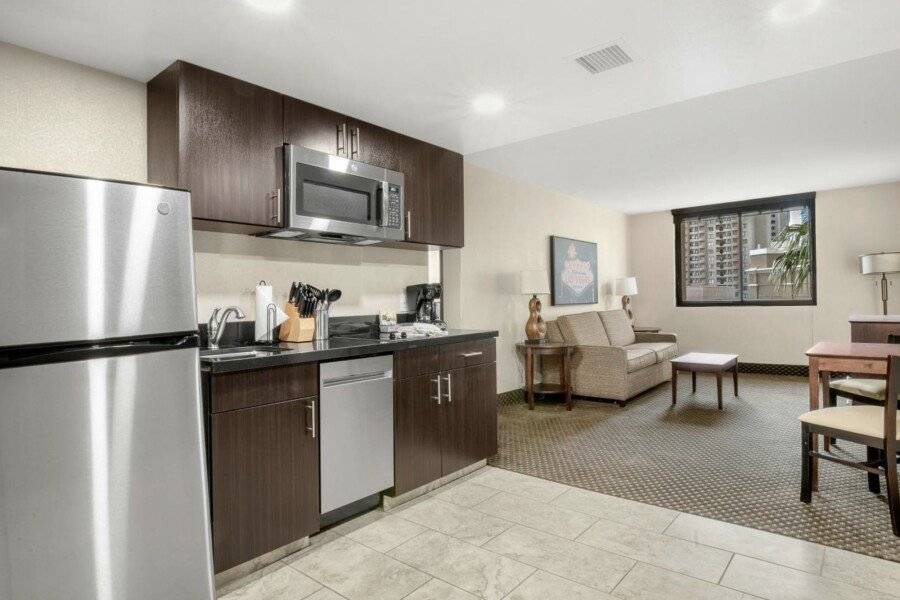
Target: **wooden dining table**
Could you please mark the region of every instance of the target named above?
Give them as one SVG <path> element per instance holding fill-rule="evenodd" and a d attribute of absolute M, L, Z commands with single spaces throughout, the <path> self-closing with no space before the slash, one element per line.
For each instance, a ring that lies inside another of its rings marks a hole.
<path fill-rule="evenodd" d="M 821 408 L 820 391 L 829 384 L 832 373 L 838 372 L 856 375 L 885 376 L 887 372 L 888 356 L 900 354 L 900 348 L 897 344 L 846 342 L 819 342 L 806 352 L 809 363 L 809 406 L 811 411 Z M 818 490 L 818 462 L 814 456 L 811 470 L 812 490 Z M 811 451 L 818 451 L 818 436 L 813 436 Z"/>

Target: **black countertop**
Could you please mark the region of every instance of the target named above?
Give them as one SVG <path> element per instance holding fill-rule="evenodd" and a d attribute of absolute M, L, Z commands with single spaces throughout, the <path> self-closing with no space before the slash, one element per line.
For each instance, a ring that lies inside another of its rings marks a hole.
<path fill-rule="evenodd" d="M 280 342 L 275 346 L 256 346 L 257 350 L 264 351 L 266 355 L 215 361 L 205 356 L 209 351 L 201 350 L 201 371 L 212 374 L 227 373 L 294 364 L 383 354 L 413 348 L 432 346 L 497 337 L 499 331 L 481 330 L 449 330 L 447 335 L 416 339 L 382 340 L 371 338 L 333 337 L 327 340 L 299 343 Z M 227 346 L 221 346 L 217 352 L 220 357 Z"/>

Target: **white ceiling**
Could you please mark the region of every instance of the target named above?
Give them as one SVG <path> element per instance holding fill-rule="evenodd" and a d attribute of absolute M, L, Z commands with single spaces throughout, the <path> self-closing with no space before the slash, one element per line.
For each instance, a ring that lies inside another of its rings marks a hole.
<path fill-rule="evenodd" d="M 539 0 L 7 0 L 0 3 L 0 39 L 5 41 L 144 81 L 179 57 L 471 155 L 473 160 L 512 175 L 633 211 L 746 196 L 751 171 L 710 150 L 726 148 L 754 167 L 775 163 L 765 140 L 745 146 L 733 143 L 742 136 L 762 138 L 760 130 L 741 130 L 741 123 L 758 121 L 773 135 L 784 131 L 770 124 L 782 120 L 794 126 L 790 103 L 806 83 L 798 74 L 900 49 L 900 2 L 894 0 L 570 0 L 556 3 Z M 827 164 L 847 174 L 837 185 L 899 175 L 883 164 L 897 157 L 881 151 L 893 141 L 866 137 L 875 127 L 859 131 L 860 119 L 829 105 L 833 100 L 806 97 L 817 116 L 808 126 L 829 122 L 831 132 L 807 136 L 809 144 L 788 146 L 804 159 L 792 165 L 804 170 L 807 150 L 819 157 L 810 167 Z M 591 76 L 574 63 L 573 54 L 617 41 L 637 59 L 632 64 Z M 899 101 L 896 77 L 865 88 L 864 104 L 885 105 Z M 492 117 L 474 114 L 470 100 L 484 92 L 502 95 L 507 108 Z M 897 67 L 897 56 L 887 55 L 845 70 L 848 77 L 863 77 L 867 68 Z M 829 68 L 808 74 L 825 92 L 842 92 L 834 74 Z M 758 170 L 761 187 L 788 189 L 805 178 L 764 179 Z M 771 120 L 753 101 L 754 93 L 770 99 Z M 861 147 L 847 165 L 848 145 Z M 286 7 L 283 12 L 259 10 L 253 6 Z M 844 89 L 846 107 L 854 108 L 852 94 Z M 782 138 L 768 138 L 783 153 Z M 706 162 L 718 170 L 698 168 Z"/>

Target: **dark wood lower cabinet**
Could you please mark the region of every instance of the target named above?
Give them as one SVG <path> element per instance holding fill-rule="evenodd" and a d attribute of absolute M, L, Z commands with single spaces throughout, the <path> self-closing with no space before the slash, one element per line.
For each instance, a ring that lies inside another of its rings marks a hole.
<path fill-rule="evenodd" d="M 478 435 L 476 447 L 473 451 L 479 458 L 478 460 L 496 455 L 498 450 L 498 412 L 496 386 L 496 363 L 490 363 L 459 370 L 465 374 L 464 378 L 466 394 L 472 403 L 478 407 L 479 411 L 478 417 L 473 426 Z"/>
<path fill-rule="evenodd" d="M 437 392 L 437 375 L 437 373 L 395 381 L 395 490 L 409 491 L 441 477 L 442 462 L 441 423 L 441 407 L 433 397 Z"/>
<path fill-rule="evenodd" d="M 210 422 L 212 518 L 214 561 L 215 572 L 220 572 L 316 532 L 319 527 L 319 476 L 318 441 L 312 434 L 317 398 L 306 398 L 213 414 Z"/>
<path fill-rule="evenodd" d="M 493 361 L 480 364 L 436 372 L 396 381 L 395 389 L 395 494 L 402 494 L 496 454 L 497 450 L 497 418 L 496 365 Z M 437 378 L 441 381 L 440 403 L 437 396 Z M 398 353 L 396 364 L 401 364 L 406 358 Z"/>

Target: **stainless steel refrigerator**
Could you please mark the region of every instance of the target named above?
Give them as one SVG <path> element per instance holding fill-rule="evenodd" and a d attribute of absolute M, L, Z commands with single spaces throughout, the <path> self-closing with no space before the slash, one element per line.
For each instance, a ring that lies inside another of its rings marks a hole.
<path fill-rule="evenodd" d="M 189 193 L 162 188 L 0 168 L 0 600 L 206 600 L 214 597 L 199 368 Z"/>

